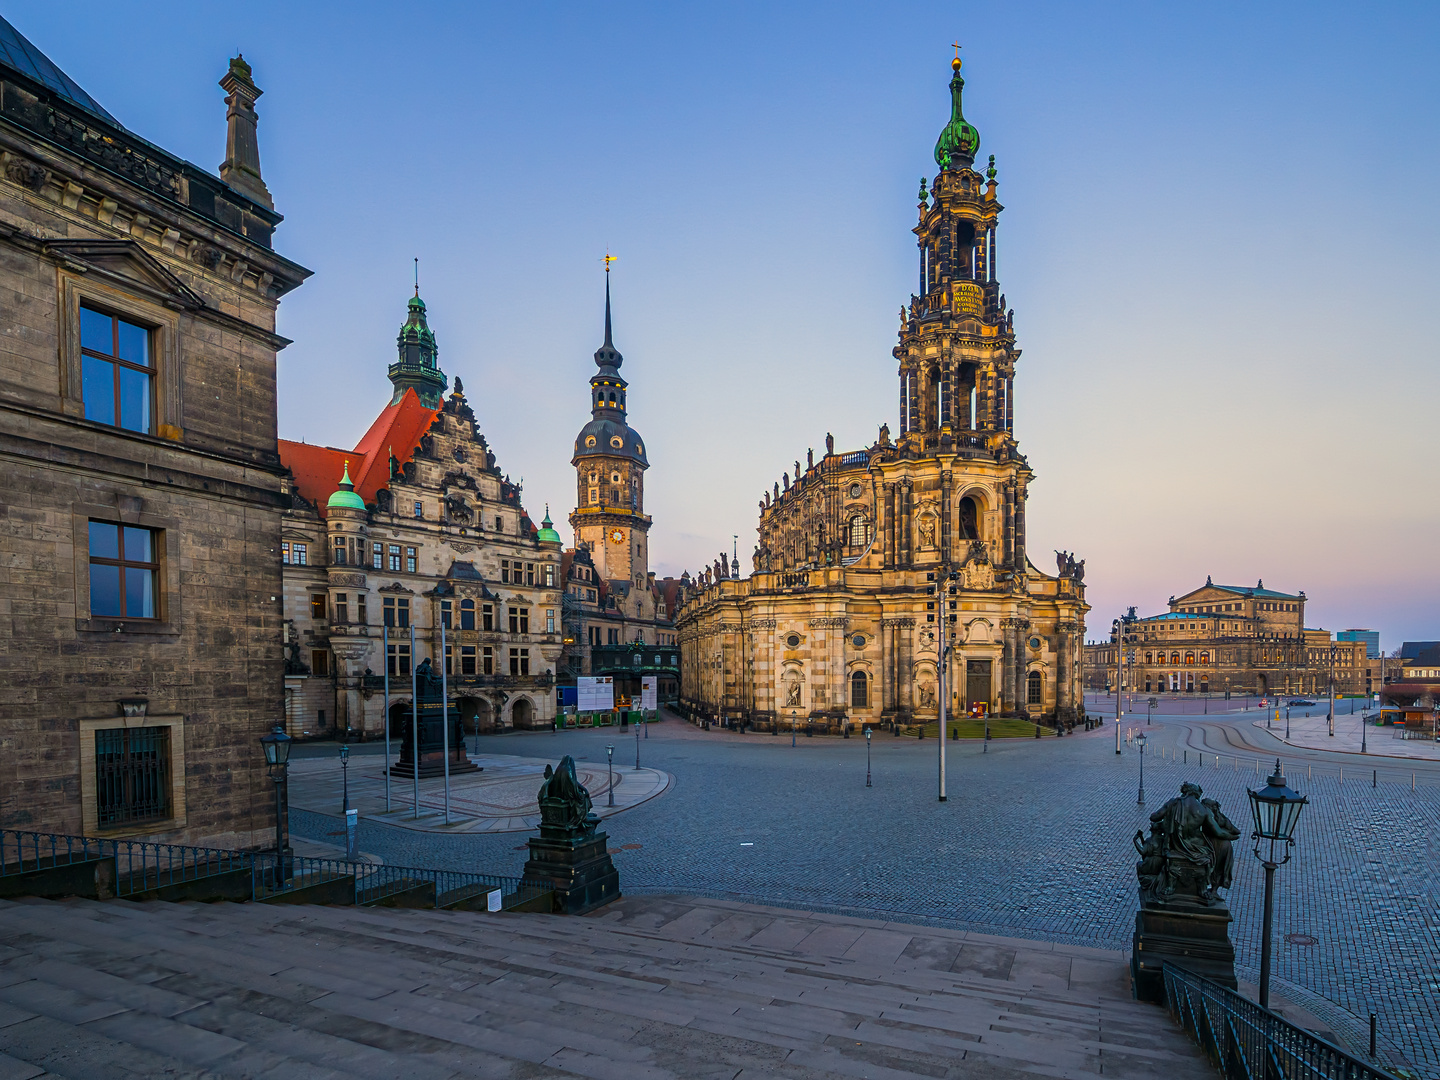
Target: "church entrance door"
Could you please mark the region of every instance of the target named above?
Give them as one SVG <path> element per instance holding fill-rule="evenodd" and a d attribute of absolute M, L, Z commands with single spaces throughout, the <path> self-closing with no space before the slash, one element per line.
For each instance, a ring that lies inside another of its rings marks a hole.
<path fill-rule="evenodd" d="M 978 702 L 984 702 L 988 707 L 991 703 L 992 669 L 992 660 L 966 660 L 966 702 L 967 708 Z"/>

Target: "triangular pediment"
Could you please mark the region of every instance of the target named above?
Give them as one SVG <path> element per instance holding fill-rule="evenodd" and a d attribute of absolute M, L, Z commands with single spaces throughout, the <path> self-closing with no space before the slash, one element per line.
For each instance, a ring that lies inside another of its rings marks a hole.
<path fill-rule="evenodd" d="M 46 243 L 47 252 L 62 259 L 74 269 L 101 278 L 107 278 L 124 287 L 141 292 L 171 307 L 193 310 L 205 307 L 204 300 L 133 240 L 57 240 Z"/>

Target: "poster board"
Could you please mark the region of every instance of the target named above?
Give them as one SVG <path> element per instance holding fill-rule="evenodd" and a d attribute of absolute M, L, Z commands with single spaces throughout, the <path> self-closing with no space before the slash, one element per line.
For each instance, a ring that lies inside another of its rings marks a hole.
<path fill-rule="evenodd" d="M 577 679 L 577 706 L 579 712 L 607 712 L 614 709 L 613 681 L 612 677 L 590 677 L 582 676 Z"/>
<path fill-rule="evenodd" d="M 645 675 L 642 679 L 642 686 L 640 698 L 640 708 L 648 711 L 657 709 L 657 677 Z"/>

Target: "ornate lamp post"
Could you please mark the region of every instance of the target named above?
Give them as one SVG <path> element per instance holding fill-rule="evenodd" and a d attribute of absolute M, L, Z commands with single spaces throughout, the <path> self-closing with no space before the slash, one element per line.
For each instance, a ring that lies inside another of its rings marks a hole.
<path fill-rule="evenodd" d="M 346 744 L 342 744 L 339 749 L 339 755 L 342 766 L 343 799 L 342 810 L 347 813 L 349 809 L 348 796 L 348 768 L 349 746 Z"/>
<path fill-rule="evenodd" d="M 1362 753 L 1368 753 L 1367 744 L 1368 726 L 1369 698 L 1368 693 L 1362 708 Z"/>
<path fill-rule="evenodd" d="M 865 735 L 867 746 L 867 773 L 866 784 L 867 788 L 872 787 L 871 768 L 871 742 L 872 732 L 870 727 L 866 724 L 865 731 Z"/>
<path fill-rule="evenodd" d="M 640 729 L 644 724 L 635 724 L 636 756 L 634 771 L 639 771 L 640 767 L 640 740 L 641 734 Z"/>
<path fill-rule="evenodd" d="M 285 835 L 282 805 L 282 787 L 285 782 L 292 739 L 284 730 L 283 726 L 277 723 L 271 732 L 260 738 L 270 776 L 275 786 L 275 800 L 276 862 L 275 883 L 278 888 L 286 879 L 284 852 Z"/>
<path fill-rule="evenodd" d="M 1265 871 L 1265 886 L 1259 997 L 1259 1005 L 1268 1009 L 1273 917 L 1274 871 L 1289 861 L 1294 843 L 1293 835 L 1302 808 L 1309 799 L 1288 788 L 1277 758 L 1275 773 L 1268 778 L 1266 788 L 1249 791 L 1254 825 L 1254 856 L 1261 861 Z M 1277 861 L 1277 844 L 1284 857 Z M 1263 855 L 1261 845 L 1268 845 Z"/>
<path fill-rule="evenodd" d="M 611 807 L 615 806 L 614 796 L 613 765 L 613 753 L 615 748 L 613 744 L 606 744 L 607 758 L 607 774 L 608 780 L 607 784 L 608 794 L 607 806 Z"/>
<path fill-rule="evenodd" d="M 1143 765 L 1145 750 L 1147 743 L 1147 737 L 1143 731 L 1135 737 L 1134 742 L 1138 750 L 1140 757 L 1140 774 L 1139 789 L 1137 801 L 1137 805 L 1142 806 L 1145 804 L 1143 773 Z"/>
<path fill-rule="evenodd" d="M 1329 664 L 1327 677 L 1328 681 L 1328 733 L 1329 737 L 1334 737 L 1334 668 L 1337 646 L 1333 644 L 1329 648 Z"/>

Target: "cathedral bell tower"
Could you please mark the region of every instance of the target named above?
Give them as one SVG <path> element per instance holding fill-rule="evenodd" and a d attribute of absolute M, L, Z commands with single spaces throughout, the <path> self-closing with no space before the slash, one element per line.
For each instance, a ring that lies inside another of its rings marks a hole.
<path fill-rule="evenodd" d="M 613 345 L 608 261 L 607 261 L 604 342 L 594 355 L 597 370 L 590 380 L 592 419 L 577 435 L 572 462 L 577 472 L 577 503 L 570 519 L 577 545 L 589 549 L 597 573 L 607 581 L 623 581 L 638 589 L 648 585 L 648 530 L 652 520 L 644 514 L 643 473 L 649 467 L 642 439 L 626 422 L 626 382 L 619 373 L 624 358 Z"/>
<path fill-rule="evenodd" d="M 997 279 L 997 218 L 1003 208 L 996 198 L 996 171 L 992 155 L 983 178 L 973 167 L 980 144 L 979 132 L 963 118 L 961 63 L 958 57 L 952 63 L 951 116 L 936 142 L 934 157 L 939 170 L 929 191 L 921 178 L 918 207 L 919 291 L 901 313 L 899 343 L 892 352 L 900 366 L 900 441 L 926 453 L 966 444 L 993 450 L 1010 440 L 1013 427 L 1013 374 L 1019 351 L 1014 348 L 1012 313 L 1006 310 Z"/>

